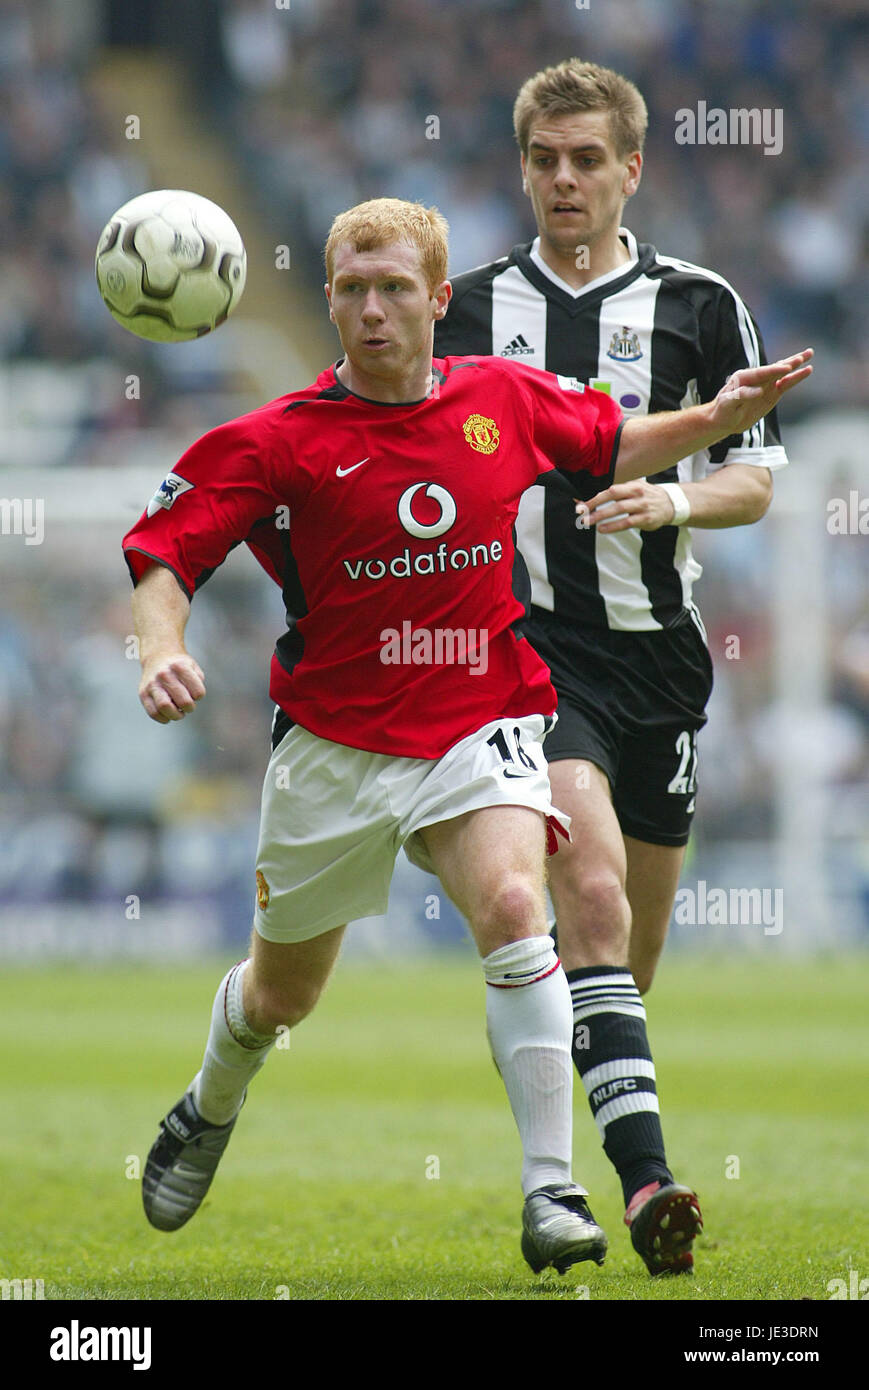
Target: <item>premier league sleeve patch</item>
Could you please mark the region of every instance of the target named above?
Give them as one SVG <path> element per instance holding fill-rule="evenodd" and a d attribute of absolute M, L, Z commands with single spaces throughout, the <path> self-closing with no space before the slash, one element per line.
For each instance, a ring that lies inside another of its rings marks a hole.
<path fill-rule="evenodd" d="M 167 510 L 171 508 L 176 498 L 185 492 L 192 489 L 195 485 L 171 471 L 164 480 L 149 502 L 147 508 L 147 516 L 150 517 L 154 515 L 162 508 Z"/>

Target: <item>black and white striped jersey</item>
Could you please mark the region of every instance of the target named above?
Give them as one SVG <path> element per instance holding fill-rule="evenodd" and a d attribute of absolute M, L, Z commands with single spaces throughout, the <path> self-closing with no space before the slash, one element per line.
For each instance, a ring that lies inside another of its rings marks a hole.
<path fill-rule="evenodd" d="M 435 326 L 435 355 L 492 354 L 514 359 L 611 393 L 626 417 L 682 408 L 712 399 L 732 371 L 765 362 L 760 334 L 749 311 L 730 285 L 716 273 L 659 253 L 650 245 L 639 245 L 629 231 L 619 233 L 633 259 L 576 292 L 542 263 L 536 241 L 491 264 L 455 276 L 448 315 Z M 691 603 L 692 585 L 702 570 L 692 555 L 690 529 L 668 526 L 649 533 L 631 529 L 610 535 L 575 528 L 575 497 L 590 498 L 597 489 L 592 479 L 584 492 L 560 473 L 551 473 L 523 495 L 517 522 L 517 541 L 530 573 L 532 604 L 577 623 L 621 630 L 654 630 L 669 627 Z M 721 466 L 737 462 L 775 469 L 787 464 L 774 412 L 743 434 L 731 437 L 654 476 L 650 481 L 697 481 Z"/>

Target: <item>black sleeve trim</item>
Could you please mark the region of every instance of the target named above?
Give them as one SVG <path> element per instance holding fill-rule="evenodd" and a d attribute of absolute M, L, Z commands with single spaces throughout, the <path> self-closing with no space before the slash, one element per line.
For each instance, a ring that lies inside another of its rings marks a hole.
<path fill-rule="evenodd" d="M 133 585 L 137 587 L 139 582 L 129 558 L 129 552 L 133 551 L 146 556 L 153 561 L 168 569 L 174 576 L 188 600 L 192 601 L 193 594 L 188 588 L 178 573 L 164 558 L 155 555 L 137 546 L 130 546 L 124 551 L 125 558 Z"/>
<path fill-rule="evenodd" d="M 586 478 L 592 480 L 594 485 L 594 492 L 588 494 L 593 495 L 610 487 L 613 483 L 621 435 L 625 420 L 621 419 L 615 434 L 607 472 L 603 474 L 594 474 L 589 469 L 580 467 L 574 469 L 556 466 L 556 470 L 576 487 L 578 475 L 582 475 Z"/>

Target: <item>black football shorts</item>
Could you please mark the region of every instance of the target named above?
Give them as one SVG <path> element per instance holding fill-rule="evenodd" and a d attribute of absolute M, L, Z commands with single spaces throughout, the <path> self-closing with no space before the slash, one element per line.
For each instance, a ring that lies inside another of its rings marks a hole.
<path fill-rule="evenodd" d="M 664 630 L 630 632 L 581 628 L 535 607 L 523 631 L 550 669 L 558 700 L 558 722 L 543 744 L 548 761 L 582 759 L 596 764 L 608 777 L 615 809 L 623 834 L 654 844 L 679 846 L 687 843 L 694 811 L 697 780 L 697 734 L 706 722 L 705 708 L 713 686 L 712 660 L 698 623 L 687 609 L 672 627 Z"/>

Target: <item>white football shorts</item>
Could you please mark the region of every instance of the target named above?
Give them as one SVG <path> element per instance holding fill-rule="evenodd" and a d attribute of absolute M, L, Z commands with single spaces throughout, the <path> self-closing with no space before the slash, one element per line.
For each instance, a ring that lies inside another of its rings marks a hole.
<path fill-rule="evenodd" d="M 494 721 L 457 743 L 438 760 L 398 757 L 361 750 L 326 740 L 294 725 L 273 752 L 265 776 L 256 867 L 257 901 L 253 926 L 264 939 L 278 943 L 307 941 L 355 918 L 385 913 L 396 856 L 403 846 L 411 862 L 428 871 L 434 871 L 419 832 L 424 827 L 488 806 L 525 805 L 559 824 L 566 837 L 570 819 L 553 808 L 542 739 L 555 722 L 555 716 L 533 715 Z"/>

